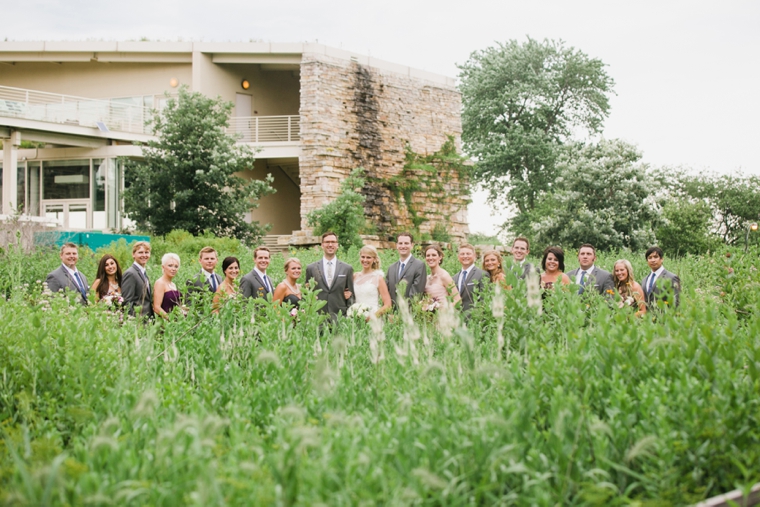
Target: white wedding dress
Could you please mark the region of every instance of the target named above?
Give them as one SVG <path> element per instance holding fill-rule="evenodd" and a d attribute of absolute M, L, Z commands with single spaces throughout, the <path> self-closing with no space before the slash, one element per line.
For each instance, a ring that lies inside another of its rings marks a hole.
<path fill-rule="evenodd" d="M 354 286 L 355 300 L 356 304 L 362 304 L 368 306 L 372 312 L 376 312 L 379 308 L 379 291 L 378 287 L 379 281 L 383 276 L 382 271 L 377 270 L 367 275 L 359 274 L 354 281 Z"/>

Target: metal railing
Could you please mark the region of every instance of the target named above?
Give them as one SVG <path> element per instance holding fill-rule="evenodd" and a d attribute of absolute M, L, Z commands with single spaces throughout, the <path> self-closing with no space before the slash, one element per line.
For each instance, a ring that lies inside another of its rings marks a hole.
<path fill-rule="evenodd" d="M 107 100 L 101 100 L 9 87 L 0 85 L 0 116 L 10 117 L 69 125 L 97 127 L 97 122 L 102 122 L 109 130 L 136 133 L 149 133 L 146 129 L 144 121 L 150 117 L 151 112 L 150 108 Z"/>
<path fill-rule="evenodd" d="M 255 143 L 286 142 L 300 141 L 300 115 L 288 115 L 286 116 L 237 117 L 230 118 L 230 125 L 227 132 L 234 134 L 238 134 L 238 142 Z"/>

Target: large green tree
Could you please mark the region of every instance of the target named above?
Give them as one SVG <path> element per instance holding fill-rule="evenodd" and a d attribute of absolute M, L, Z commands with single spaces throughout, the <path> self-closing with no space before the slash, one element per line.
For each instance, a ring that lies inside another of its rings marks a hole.
<path fill-rule="evenodd" d="M 576 134 L 599 132 L 609 112 L 609 98 L 614 82 L 606 73 L 603 62 L 558 41 L 545 40 L 540 42 L 529 38 L 523 43 L 512 41 L 472 53 L 468 61 L 460 67 L 460 86 L 463 104 L 463 140 L 466 153 L 477 158 L 474 175 L 475 181 L 490 191 L 489 200 L 495 204 L 512 204 L 521 213 L 535 209 L 539 193 L 547 189 L 556 178 L 556 160 L 561 146 Z"/>
<path fill-rule="evenodd" d="M 525 231 L 539 244 L 558 244 L 568 247 L 577 247 L 587 242 L 602 250 L 625 248 L 636 250 L 651 246 L 655 239 L 654 230 L 660 223 L 659 203 L 656 198 L 656 181 L 645 164 L 641 163 L 641 154 L 635 147 L 620 140 L 603 140 L 598 143 L 566 145 L 559 156 L 556 165 L 558 175 L 550 190 L 539 193 L 536 207 L 531 211 L 518 215 L 512 222 L 512 230 Z"/>
<path fill-rule="evenodd" d="M 182 87 L 177 98 L 169 100 L 165 108 L 151 119 L 152 132 L 159 139 L 147 143 L 143 150 L 143 160 L 128 162 L 125 177 L 127 184 L 124 196 L 125 213 L 141 228 L 158 235 L 164 235 L 175 229 L 183 229 L 195 235 L 210 233 L 225 237 L 235 237 L 249 243 L 255 242 L 267 229 L 256 222 L 245 222 L 245 213 L 258 206 L 256 199 L 273 192 L 271 175 L 264 180 L 246 180 L 235 174 L 253 168 L 255 158 L 252 150 L 245 145 L 236 144 L 236 138 L 226 132 L 232 104 L 219 98 L 213 99 Z"/>

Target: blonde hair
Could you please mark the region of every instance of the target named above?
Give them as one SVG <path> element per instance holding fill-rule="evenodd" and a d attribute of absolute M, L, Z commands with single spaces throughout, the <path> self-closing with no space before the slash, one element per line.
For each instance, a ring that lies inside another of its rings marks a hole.
<path fill-rule="evenodd" d="M 161 263 L 161 265 L 164 266 L 167 264 L 169 260 L 175 260 L 179 266 L 181 262 L 180 258 L 177 254 L 173 253 L 167 253 L 162 256 Z"/>
<path fill-rule="evenodd" d="M 296 257 L 292 257 L 287 259 L 284 265 L 284 271 L 287 272 L 289 265 L 293 263 L 298 263 L 301 267 L 302 265 L 301 261 L 297 258 Z"/>
<path fill-rule="evenodd" d="M 149 242 L 143 241 L 139 241 L 135 243 L 134 242 L 132 249 L 132 253 L 134 254 L 138 249 L 143 248 L 144 248 L 149 252 L 151 251 L 151 247 Z"/>
<path fill-rule="evenodd" d="M 371 245 L 364 245 L 360 250 L 360 254 L 363 253 L 371 255 L 375 259 L 371 265 L 371 267 L 374 271 L 380 269 L 381 263 L 377 249 Z"/>
<path fill-rule="evenodd" d="M 613 265 L 613 276 L 615 280 L 615 285 L 618 290 L 621 294 L 625 291 L 628 295 L 630 293 L 630 289 L 634 281 L 635 281 L 633 269 L 631 263 L 625 259 L 621 259 L 616 261 Z M 626 281 L 620 281 L 614 273 L 617 264 L 623 264 L 627 271 L 628 275 Z"/>
<path fill-rule="evenodd" d="M 491 282 L 493 282 L 495 277 L 504 272 L 503 269 L 503 259 L 501 255 L 498 251 L 494 250 L 488 250 L 483 255 L 483 270 L 489 273 Z M 485 262 L 486 257 L 490 255 L 495 256 L 498 262 L 498 266 L 492 273 L 486 269 Z"/>

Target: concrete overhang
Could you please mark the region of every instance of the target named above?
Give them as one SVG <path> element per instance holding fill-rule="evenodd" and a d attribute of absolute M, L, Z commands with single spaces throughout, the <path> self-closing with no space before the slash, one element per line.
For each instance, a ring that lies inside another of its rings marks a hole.
<path fill-rule="evenodd" d="M 111 140 L 126 142 L 145 142 L 155 139 L 153 135 L 112 131 L 107 133 L 101 132 L 98 128 L 75 125 L 58 124 L 18 118 L 6 117 L 0 117 L 0 129 L 4 129 L 21 132 L 22 138 L 24 140 L 71 146 L 76 146 L 93 148 L 108 145 Z"/>

